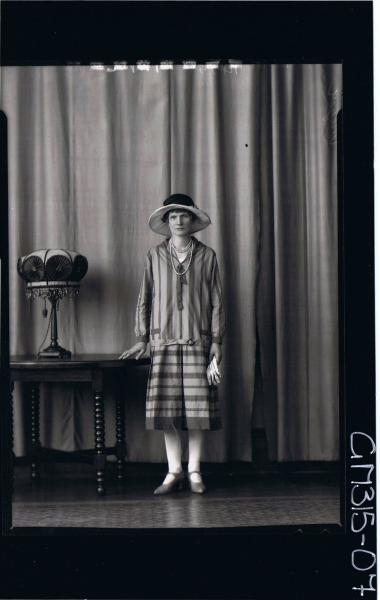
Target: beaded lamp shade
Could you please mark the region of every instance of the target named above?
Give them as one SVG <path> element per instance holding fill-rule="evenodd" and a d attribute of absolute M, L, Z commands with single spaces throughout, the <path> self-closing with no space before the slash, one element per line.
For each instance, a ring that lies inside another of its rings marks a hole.
<path fill-rule="evenodd" d="M 43 316 L 47 317 L 46 300 L 51 302 L 51 310 L 49 322 L 51 326 L 51 342 L 49 346 L 38 353 L 38 358 L 71 358 L 71 352 L 61 347 L 58 343 L 58 333 L 57 312 L 60 302 L 65 296 L 74 297 L 79 294 L 79 282 L 85 275 L 88 269 L 88 262 L 85 256 L 73 251 L 58 249 L 44 249 L 35 251 L 18 259 L 17 264 L 17 270 L 20 276 L 26 283 L 26 294 L 28 298 L 42 298 L 45 302 Z"/>

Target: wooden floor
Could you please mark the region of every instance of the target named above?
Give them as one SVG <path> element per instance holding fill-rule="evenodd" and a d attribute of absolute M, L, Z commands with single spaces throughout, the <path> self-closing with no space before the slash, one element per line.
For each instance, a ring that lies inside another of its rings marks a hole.
<path fill-rule="evenodd" d="M 329 524 L 340 524 L 339 485 L 335 474 L 268 474 L 253 473 L 250 467 L 232 467 L 210 466 L 203 468 L 204 478 L 208 492 L 202 496 L 192 494 L 188 489 L 165 496 L 153 496 L 153 490 L 161 481 L 165 473 L 164 465 L 127 465 L 125 482 L 119 483 L 113 479 L 112 467 L 107 484 L 107 495 L 101 498 L 96 496 L 92 470 L 89 466 L 71 465 L 57 470 L 49 466 L 38 483 L 32 485 L 29 478 L 29 470 L 26 466 L 16 467 L 15 490 L 13 502 L 13 526 L 18 527 L 161 528 L 197 528 Z"/>

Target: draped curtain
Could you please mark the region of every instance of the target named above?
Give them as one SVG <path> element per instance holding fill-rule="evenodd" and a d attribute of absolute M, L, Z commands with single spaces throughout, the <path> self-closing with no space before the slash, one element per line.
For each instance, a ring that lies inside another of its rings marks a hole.
<path fill-rule="evenodd" d="M 176 65 L 173 70 L 98 70 L 82 66 L 52 67 L 8 67 L 2 69 L 1 105 L 9 120 L 9 195 L 11 354 L 36 353 L 48 326 L 41 314 L 42 302 L 26 300 L 24 284 L 15 271 L 17 258 L 39 248 L 64 248 L 79 251 L 89 259 L 89 271 L 83 280 L 79 298 L 63 300 L 59 314 L 60 343 L 75 353 L 118 353 L 134 344 L 134 314 L 146 251 L 162 240 L 147 227 L 148 216 L 172 192 L 188 193 L 211 217 L 212 225 L 195 236 L 215 249 L 220 267 L 227 321 L 222 364 L 223 379 L 219 391 L 224 428 L 207 434 L 204 457 L 206 461 L 251 460 L 254 409 L 260 407 L 272 457 L 279 460 L 336 459 L 338 451 L 338 387 L 336 115 L 340 107 L 341 65 L 246 65 L 236 70 L 227 68 L 186 70 Z M 41 391 L 41 440 L 44 445 L 67 450 L 92 447 L 93 439 L 91 396 L 86 384 L 43 384 Z M 135 368 L 121 389 L 108 380 L 105 391 L 107 444 L 113 444 L 114 395 L 125 395 L 128 461 L 164 461 L 163 434 L 144 430 L 144 404 L 147 368 Z M 23 388 L 15 385 L 15 453 L 24 454 L 27 413 Z M 260 370 L 255 368 L 259 350 Z"/>
<path fill-rule="evenodd" d="M 338 308 L 337 115 L 341 107 L 341 65 L 276 65 L 271 66 L 263 83 L 262 121 L 266 124 L 261 137 L 260 201 L 261 211 L 260 275 L 258 285 L 258 309 L 257 318 L 260 346 L 261 378 L 258 395 L 261 399 L 268 438 L 270 457 L 279 460 L 337 460 L 339 453 Z"/>

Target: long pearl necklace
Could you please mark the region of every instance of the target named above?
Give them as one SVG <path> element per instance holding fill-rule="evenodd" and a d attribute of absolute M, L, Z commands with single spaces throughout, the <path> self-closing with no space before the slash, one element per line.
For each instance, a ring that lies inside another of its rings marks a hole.
<path fill-rule="evenodd" d="M 190 248 L 190 255 L 189 262 L 185 270 L 182 272 L 177 271 L 174 264 L 173 256 L 172 252 L 175 247 L 171 240 L 169 241 L 170 251 L 171 261 L 173 269 L 177 276 L 183 275 L 186 273 L 190 266 L 192 261 L 193 247 L 193 242 L 192 239 L 187 247 L 188 248 Z M 184 259 L 187 260 L 187 259 L 188 258 Z"/>
<path fill-rule="evenodd" d="M 183 253 L 187 252 L 192 244 L 192 239 L 191 239 L 186 247 L 182 249 L 178 249 L 174 244 L 172 240 L 173 239 L 170 239 L 170 243 L 174 248 L 176 252 Z"/>

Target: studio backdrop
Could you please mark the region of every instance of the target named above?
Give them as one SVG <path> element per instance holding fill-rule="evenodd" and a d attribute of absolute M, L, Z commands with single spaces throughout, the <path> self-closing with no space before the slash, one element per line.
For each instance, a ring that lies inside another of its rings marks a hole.
<path fill-rule="evenodd" d="M 8 67 L 1 70 L 1 106 L 8 118 L 11 354 L 35 354 L 44 338 L 48 321 L 42 317 L 42 301 L 26 300 L 25 285 L 16 272 L 17 258 L 40 248 L 67 248 L 87 256 L 90 265 L 78 298 L 62 300 L 59 316 L 60 343 L 75 353 L 108 353 L 117 355 L 135 343 L 134 326 L 135 308 L 147 250 L 163 240 L 148 228 L 148 217 L 171 192 L 187 193 L 211 216 L 212 225 L 195 236 L 216 250 L 221 274 L 227 322 L 222 365 L 223 380 L 219 388 L 224 428 L 207 436 L 204 461 L 252 460 L 252 427 L 256 422 L 266 430 L 272 460 L 336 460 L 338 456 L 338 319 L 337 154 L 336 117 L 341 107 L 342 65 L 253 65 L 237 68 L 157 69 L 98 70 L 85 66 L 49 67 Z M 44 384 L 41 391 L 41 440 L 44 446 L 67 450 L 93 446 L 92 394 L 85 384 Z M 161 432 L 145 431 L 144 408 L 147 368 L 136 368 L 120 390 L 109 380 L 105 394 L 108 444 L 113 442 L 114 394 L 125 394 L 128 461 L 165 461 L 164 445 Z M 25 454 L 26 406 L 21 385 L 15 384 L 15 454 Z"/>

